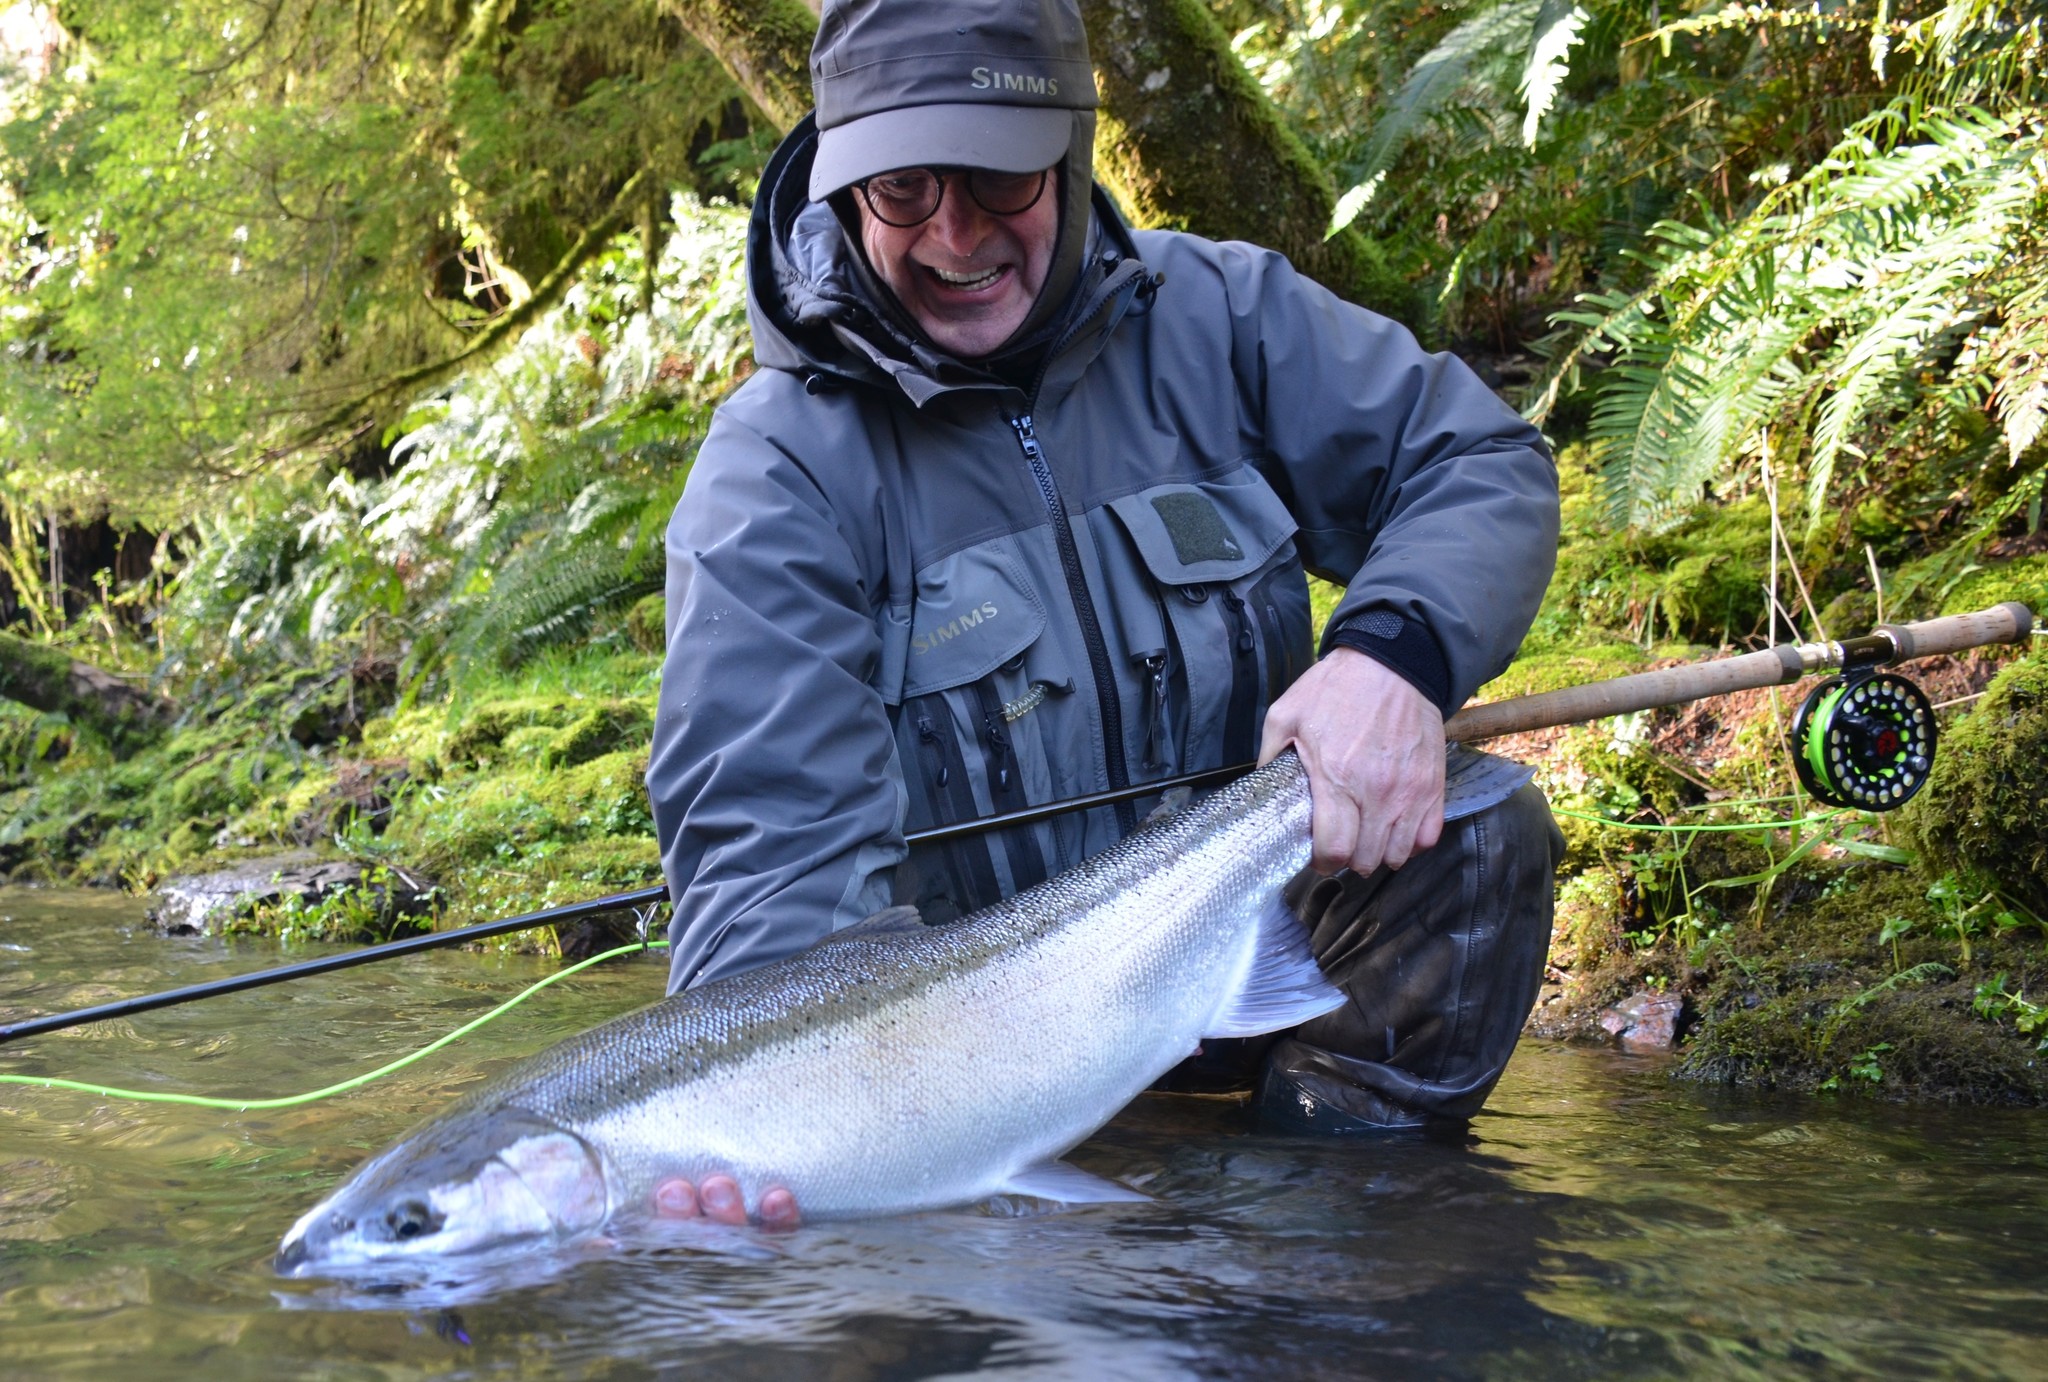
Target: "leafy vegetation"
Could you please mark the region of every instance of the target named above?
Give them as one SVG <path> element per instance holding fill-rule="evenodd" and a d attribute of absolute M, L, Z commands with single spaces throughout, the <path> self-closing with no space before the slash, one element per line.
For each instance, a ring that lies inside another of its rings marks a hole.
<path fill-rule="evenodd" d="M 15 495 L 160 518 L 198 486 L 253 484 L 307 444 L 359 466 L 382 449 L 358 419 L 365 399 L 395 405 L 530 322 L 623 225 L 658 237 L 668 185 L 691 186 L 698 156 L 720 137 L 737 93 L 716 63 L 651 6 L 626 0 L 516 6 L 493 3 L 324 5 L 306 0 L 209 0 L 169 7 L 86 0 L 59 8 L 67 33 L 42 82 L 15 87 L 0 141 L 0 203 L 13 305 L 1 326 L 0 430 Z"/>

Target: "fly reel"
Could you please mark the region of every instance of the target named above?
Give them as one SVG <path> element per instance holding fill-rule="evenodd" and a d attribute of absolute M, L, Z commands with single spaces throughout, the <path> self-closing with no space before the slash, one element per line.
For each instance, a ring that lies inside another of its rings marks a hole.
<path fill-rule="evenodd" d="M 1819 682 L 1801 705 L 1792 727 L 1796 773 L 1811 796 L 1828 805 L 1877 812 L 1892 810 L 1908 801 L 1925 783 L 1932 769 L 1937 733 L 1933 707 L 1914 683 L 1894 673 L 1861 671 Z"/>

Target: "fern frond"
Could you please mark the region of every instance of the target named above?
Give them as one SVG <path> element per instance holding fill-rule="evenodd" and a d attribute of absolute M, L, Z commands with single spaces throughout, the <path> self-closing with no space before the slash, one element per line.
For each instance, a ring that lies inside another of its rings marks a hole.
<path fill-rule="evenodd" d="M 1477 64 L 1487 57 L 1498 57 L 1512 42 L 1518 47 L 1541 11 L 1546 0 L 1500 0 L 1462 21 L 1414 65 L 1374 126 L 1352 184 L 1338 203 L 1356 217 L 1369 196 L 1361 190 L 1392 167 L 1413 134 L 1467 84 Z M 1351 221 L 1333 217 L 1331 234 Z"/>
<path fill-rule="evenodd" d="M 1578 43 L 1590 16 L 1581 5 L 1557 0 L 1545 0 L 1536 20 L 1527 63 L 1518 87 L 1528 102 L 1522 128 L 1522 141 L 1526 148 L 1535 148 L 1541 121 L 1551 110 L 1568 69 L 1570 49 Z"/>

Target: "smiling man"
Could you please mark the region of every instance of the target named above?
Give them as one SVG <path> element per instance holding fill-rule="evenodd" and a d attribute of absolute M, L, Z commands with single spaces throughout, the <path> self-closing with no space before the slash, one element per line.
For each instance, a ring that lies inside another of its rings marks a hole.
<path fill-rule="evenodd" d="M 1469 1118 L 1495 1084 L 1534 997 L 1548 938 L 1557 836 L 1541 797 L 1528 786 L 1445 817 L 1443 716 L 1507 664 L 1534 614 L 1556 554 L 1556 474 L 1539 436 L 1451 356 L 1424 354 L 1403 328 L 1336 299 L 1266 250 L 1130 228 L 1092 181 L 1094 82 L 1075 0 L 827 0 L 812 60 L 817 112 L 791 133 L 766 169 L 749 236 L 749 306 L 759 371 L 719 409 L 669 531 L 669 645 L 648 782 L 674 904 L 672 988 L 772 962 L 893 904 L 940 925 L 1072 866 L 1131 832 L 1154 802 L 1070 814 L 1040 825 L 908 851 L 906 832 L 1297 749 L 1312 780 L 1316 870 L 1294 894 L 1320 961 L 1353 1002 L 1280 1039 L 1208 1053 L 1204 1080 L 1253 1077 L 1265 1125 L 1300 1132 L 1372 1133 Z M 743 1216 L 735 1186 L 666 1186 L 665 1213 Z M 1304 568 L 1348 587 L 1315 651 Z M 764 1197 L 762 1218 L 793 1218 L 787 1195 Z"/>

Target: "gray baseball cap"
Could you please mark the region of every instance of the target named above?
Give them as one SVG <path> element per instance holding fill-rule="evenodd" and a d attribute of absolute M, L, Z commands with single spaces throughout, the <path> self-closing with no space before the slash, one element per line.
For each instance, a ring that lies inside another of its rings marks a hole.
<path fill-rule="evenodd" d="M 1086 37 L 1076 0 L 825 0 L 810 61 L 819 136 L 808 189 L 816 201 L 876 173 L 912 166 L 965 166 L 1020 173 L 1049 167 L 1067 154 L 1076 128 L 1074 112 L 1095 110 L 1097 100 Z"/>

